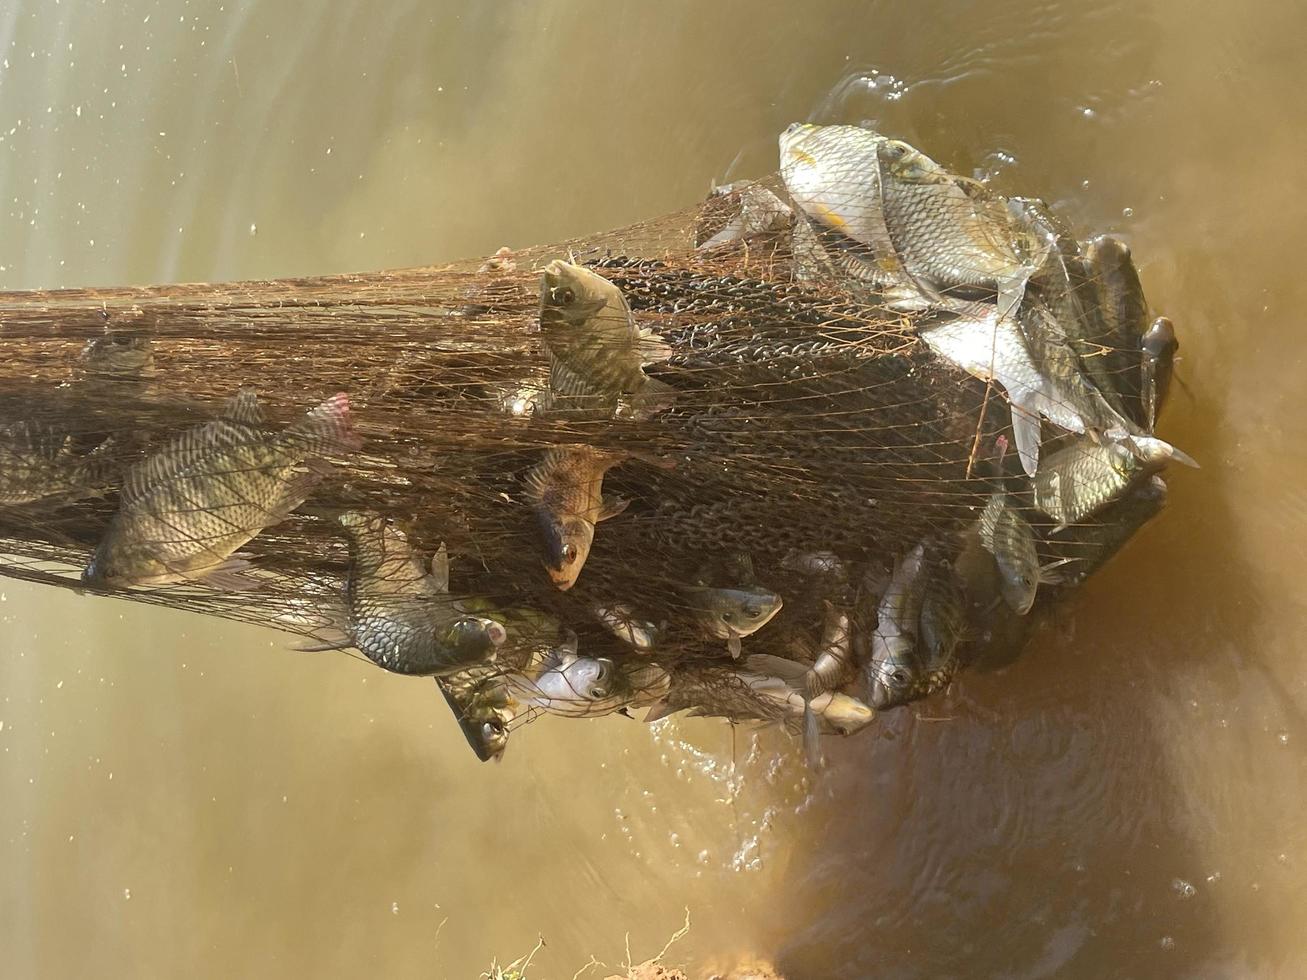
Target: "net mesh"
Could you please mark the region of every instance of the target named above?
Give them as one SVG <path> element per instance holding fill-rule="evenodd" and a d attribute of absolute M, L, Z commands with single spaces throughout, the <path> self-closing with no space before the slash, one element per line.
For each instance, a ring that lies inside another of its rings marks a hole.
<path fill-rule="evenodd" d="M 897 561 L 923 541 L 940 561 L 962 570 L 975 548 L 977 519 L 997 492 L 1030 524 L 1041 565 L 1069 559 L 1049 595 L 1082 580 L 1160 508 L 1164 487 L 1149 473 L 1092 515 L 1061 521 L 1039 509 L 1015 451 L 1009 393 L 940 358 L 919 334 L 941 311 L 889 301 L 894 286 L 848 270 L 869 253 L 857 240 L 833 241 L 830 228 L 751 204 L 754 190 L 785 196 L 780 177 L 715 193 L 698 207 L 609 233 L 480 260 L 396 272 L 256 282 L 0 294 L 0 495 L 0 575 L 67 588 L 84 588 L 327 640 L 341 628 L 351 558 L 337 516 L 350 510 L 385 516 L 423 567 L 442 545 L 449 556 L 449 594 L 507 627 L 498 658 L 441 681 L 471 741 L 549 710 L 586 716 L 657 701 L 737 718 L 796 717 L 793 710 L 749 708 L 725 640 L 703 627 L 701 589 L 747 587 L 784 597 L 781 612 L 743 641 L 744 652 L 812 663 L 831 607 L 853 611 L 855 634 L 874 629 L 878 598 Z M 84 584 L 79 577 L 116 514 L 125 473 L 183 432 L 213 420 L 241 387 L 256 391 L 268 432 L 283 431 L 336 392 L 348 393 L 361 450 L 326 454 L 332 466 L 301 508 L 262 527 L 240 548 L 258 588 L 234 592 L 198 580 L 129 587 Z M 675 392 L 665 409 L 643 415 L 549 400 L 550 360 L 540 333 L 540 269 L 566 257 L 619 286 L 638 324 L 670 349 L 644 372 Z M 548 449 L 579 446 L 610 451 L 622 460 L 603 477 L 603 497 L 630 502 L 624 512 L 595 526 L 593 547 L 573 589 L 555 589 L 544 569 L 527 477 Z M 1139 348 L 1101 334 L 1080 339 L 1079 354 L 1123 414 L 1138 404 Z M 547 652 L 573 640 L 582 657 L 601 662 L 601 684 L 560 700 L 539 673 Z M 980 647 L 1004 611 L 991 584 L 967 591 L 970 644 Z M 1082 439 L 1045 425 L 1044 459 Z M 1093 270 L 1080 264 L 1065 290 L 1099 290 Z M 991 282 L 960 291 L 961 304 L 1000 292 Z M 632 644 L 632 630 L 647 628 L 653 640 Z M 825 264 L 812 265 L 812 233 Z M 621 637 L 610 620 L 633 620 Z"/>

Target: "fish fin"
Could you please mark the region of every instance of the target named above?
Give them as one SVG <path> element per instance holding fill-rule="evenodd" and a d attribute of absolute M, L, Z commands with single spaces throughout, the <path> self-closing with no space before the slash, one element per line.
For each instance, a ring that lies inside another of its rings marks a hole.
<path fill-rule="evenodd" d="M 265 421 L 264 413 L 259 405 L 256 392 L 251 388 L 241 388 L 236 394 L 223 405 L 222 418 L 231 422 L 256 427 L 263 425 Z"/>
<path fill-rule="evenodd" d="M 644 419 L 673 407 L 679 393 L 676 388 L 662 381 L 646 375 L 646 382 L 631 399 L 632 414 L 639 419 Z"/>
<path fill-rule="evenodd" d="M 668 360 L 674 352 L 672 347 L 659 335 L 648 327 L 640 327 L 637 332 L 637 344 L 642 366 L 659 363 Z"/>
<path fill-rule="evenodd" d="M 742 651 L 741 636 L 733 631 L 727 639 L 727 649 L 731 657 L 738 660 Z"/>
<path fill-rule="evenodd" d="M 550 392 L 560 398 L 574 398 L 594 401 L 602 398 L 610 401 L 614 400 L 612 395 L 595 385 L 573 370 L 560 359 L 551 355 L 548 380 Z"/>
<path fill-rule="evenodd" d="M 993 552 L 993 536 L 999 520 L 1006 505 L 1006 494 L 1000 492 L 992 495 L 983 510 L 979 518 L 979 527 L 982 545 L 989 551 Z"/>
<path fill-rule="evenodd" d="M 600 510 L 596 519 L 596 523 L 604 521 L 617 516 L 624 512 L 630 506 L 630 500 L 625 498 L 615 497 L 605 497 Z"/>
<path fill-rule="evenodd" d="M 342 630 L 334 628 L 325 628 L 317 631 L 314 637 L 292 644 L 292 649 L 301 652 L 321 652 L 351 648 L 354 644 L 353 639 Z"/>
<path fill-rule="evenodd" d="M 653 703 L 648 709 L 642 720 L 646 723 L 650 723 L 672 715 L 679 709 L 673 707 L 666 699 L 662 699 Z"/>
<path fill-rule="evenodd" d="M 450 566 L 446 544 L 442 541 L 432 557 L 430 564 L 430 577 L 437 592 L 442 593 L 448 593 L 449 589 Z"/>
<path fill-rule="evenodd" d="M 817 714 L 812 708 L 810 699 L 805 698 L 804 714 L 803 743 L 807 762 L 810 768 L 815 770 L 821 768 L 823 762 L 820 744 L 820 726 Z"/>
<path fill-rule="evenodd" d="M 194 574 L 186 573 L 185 577 L 195 582 L 218 590 L 238 592 L 261 590 L 265 584 L 245 571 L 253 567 L 249 561 L 237 558 L 230 558 L 223 562 L 207 569 L 197 570 Z"/>
<path fill-rule="evenodd" d="M 1040 567 L 1039 574 L 1039 584 L 1059 584 L 1065 581 L 1065 576 L 1057 570 L 1070 563 L 1081 560 L 1077 557 L 1069 557 L 1054 561 Z"/>
<path fill-rule="evenodd" d="M 745 659 L 744 665 L 746 670 L 784 681 L 788 685 L 801 690 L 808 667 L 804 664 L 769 654 L 753 654 Z"/>
<path fill-rule="evenodd" d="M 309 498 L 322 482 L 322 476 L 319 472 L 308 471 L 295 474 L 288 478 L 283 488 L 279 500 L 269 508 L 265 526 L 271 526 L 285 520 Z"/>
<path fill-rule="evenodd" d="M 696 247 L 698 251 L 704 251 L 740 238 L 744 237 L 744 226 L 743 213 L 741 212 L 732 219 L 718 232 Z"/>
<path fill-rule="evenodd" d="M 1028 476 L 1034 476 L 1038 466 L 1041 438 L 1041 432 L 1039 415 L 1012 401 L 1010 405 L 1014 439 L 1022 467 Z"/>
<path fill-rule="evenodd" d="M 362 448 L 363 440 L 353 427 L 349 398 L 346 393 L 340 392 L 325 400 L 288 428 L 283 435 L 298 440 L 302 440 L 314 451 L 329 454 L 351 452 Z"/>

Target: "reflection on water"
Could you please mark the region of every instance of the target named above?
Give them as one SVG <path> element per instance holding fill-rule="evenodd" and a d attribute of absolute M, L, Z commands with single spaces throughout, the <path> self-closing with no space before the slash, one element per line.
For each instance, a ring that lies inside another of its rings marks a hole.
<path fill-rule="evenodd" d="M 965 675 L 948 694 L 831 750 L 831 769 L 810 780 L 786 739 L 687 720 L 649 730 L 624 719 L 543 723 L 516 739 L 502 766 L 477 764 L 430 683 L 383 675 L 343 656 L 288 654 L 275 634 L 12 584 L 0 588 L 0 942 L 9 975 L 468 975 L 527 951 L 542 932 L 541 976 L 567 976 L 592 954 L 610 963 L 659 949 L 690 907 L 694 930 L 679 950 L 700 959 L 748 949 L 777 957 L 792 976 L 1296 976 L 1304 954 L 1304 702 L 1302 566 L 1306 413 L 1293 325 L 1307 298 L 1298 264 L 1307 198 L 1300 190 L 1302 9 L 1283 0 L 1192 17 L 1184 4 L 981 3 L 829 7 L 660 5 L 337 3 L 325 17 L 271 2 L 9 3 L 0 9 L 0 286 L 16 287 L 284 275 L 418 264 L 582 233 L 684 206 L 717 180 L 771 170 L 777 132 L 794 119 L 873 120 L 955 167 L 1049 199 L 1084 232 L 1115 230 L 1130 239 L 1152 301 L 1178 322 L 1184 360 L 1163 433 L 1201 458 L 1201 472 L 1173 472 L 1169 512 L 1037 632 L 1024 659 L 998 673 Z"/>

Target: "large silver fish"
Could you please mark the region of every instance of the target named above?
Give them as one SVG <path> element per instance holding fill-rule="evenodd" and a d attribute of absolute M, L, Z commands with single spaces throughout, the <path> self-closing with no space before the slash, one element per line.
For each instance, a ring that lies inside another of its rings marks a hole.
<path fill-rule="evenodd" d="M 1061 450 L 1042 459 L 1032 481 L 1035 506 L 1057 521 L 1059 528 L 1085 520 L 1122 495 L 1129 486 L 1148 472 L 1150 466 L 1140 460 L 1124 446 L 1109 442 L 1097 442 L 1083 436 Z"/>
<path fill-rule="evenodd" d="M 783 607 L 783 597 L 755 585 L 732 588 L 716 588 L 704 586 L 690 586 L 684 588 L 691 615 L 706 633 L 713 637 L 726 640 L 728 651 L 733 658 L 738 658 L 742 650 L 741 639 L 751 635 L 768 623 Z"/>
<path fill-rule="evenodd" d="M 805 675 L 805 689 L 812 698 L 841 686 L 847 681 L 854 668 L 853 659 L 851 620 L 847 610 L 825 602 L 823 624 L 820 645 L 814 662 Z"/>
<path fill-rule="evenodd" d="M 348 399 L 343 393 L 332 396 L 282 432 L 267 432 L 254 392 L 244 389 L 226 404 L 222 417 L 186 432 L 133 467 L 125 476 L 118 509 L 83 576 L 87 582 L 116 586 L 151 585 L 201 579 L 216 587 L 244 588 L 251 583 L 238 572 L 246 563 L 231 556 L 268 526 L 279 523 L 306 500 L 323 477 L 320 467 L 303 468 L 302 463 L 360 448 L 361 441 L 351 428 Z"/>
<path fill-rule="evenodd" d="M 457 599 L 449 594 L 448 558 L 442 544 L 428 571 L 416 557 L 403 533 L 381 515 L 351 511 L 338 518 L 347 535 L 351 561 L 345 589 L 349 640 L 372 661 L 390 672 L 414 675 L 452 674 L 473 664 L 491 661 L 507 636 L 504 626 L 493 619 L 464 613 Z"/>
<path fill-rule="evenodd" d="M 112 438 L 107 439 L 89 453 L 79 455 L 73 451 L 71 434 L 46 423 L 29 420 L 14 423 L 0 429 L 0 505 L 15 505 L 56 498 L 68 500 L 103 494 L 116 479 L 118 467 L 111 455 Z"/>
<path fill-rule="evenodd" d="M 540 306 L 541 338 L 549 359 L 549 385 L 558 405 L 562 403 L 611 411 L 626 403 L 635 415 L 647 415 L 670 406 L 676 390 L 644 373 L 644 365 L 666 359 L 671 351 L 661 340 L 638 328 L 620 288 L 587 268 L 555 259 L 543 269 Z"/>

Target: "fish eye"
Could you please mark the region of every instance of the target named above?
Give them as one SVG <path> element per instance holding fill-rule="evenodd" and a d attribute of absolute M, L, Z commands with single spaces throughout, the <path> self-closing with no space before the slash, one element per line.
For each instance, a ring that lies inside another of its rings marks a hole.
<path fill-rule="evenodd" d="M 900 683 L 906 683 L 908 680 L 908 675 L 903 669 L 899 668 L 893 671 L 891 676 L 896 681 Z"/>
<path fill-rule="evenodd" d="M 562 559 L 565 565 L 571 565 L 575 563 L 578 557 L 578 550 L 574 544 L 568 543 L 563 546 L 562 551 Z"/>
<path fill-rule="evenodd" d="M 608 693 L 606 688 L 598 685 L 591 687 L 591 695 L 593 699 L 598 700 L 608 697 Z"/>
<path fill-rule="evenodd" d="M 564 305 L 568 305 L 575 301 L 575 292 L 569 287 L 564 286 L 560 287 L 553 287 L 551 290 L 551 297 L 554 302 Z"/>
<path fill-rule="evenodd" d="M 492 738 L 503 734 L 505 729 L 503 723 L 496 719 L 492 719 L 483 723 L 482 729 L 483 735 L 487 738 Z"/>

